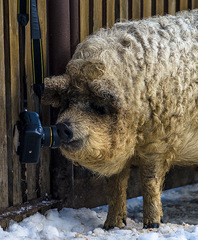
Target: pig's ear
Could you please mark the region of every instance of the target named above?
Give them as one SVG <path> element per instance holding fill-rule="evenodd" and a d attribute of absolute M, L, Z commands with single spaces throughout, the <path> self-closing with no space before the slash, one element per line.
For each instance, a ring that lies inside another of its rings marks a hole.
<path fill-rule="evenodd" d="M 51 105 L 54 107 L 60 107 L 61 103 L 61 95 L 66 94 L 69 84 L 69 79 L 67 75 L 65 73 L 64 75 L 58 76 L 53 76 L 49 78 L 45 78 L 44 85 L 45 83 L 45 88 L 44 93 L 42 97 L 42 103 L 46 105 Z"/>
<path fill-rule="evenodd" d="M 79 59 L 74 59 L 69 62 L 66 68 L 66 72 L 73 78 L 80 78 L 84 79 L 93 80 L 102 77 L 105 71 L 105 66 L 103 62 L 97 59 L 91 59 L 87 60 Z"/>

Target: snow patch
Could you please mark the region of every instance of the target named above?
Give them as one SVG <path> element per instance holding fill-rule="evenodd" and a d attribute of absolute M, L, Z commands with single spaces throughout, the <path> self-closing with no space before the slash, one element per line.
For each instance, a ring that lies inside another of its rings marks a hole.
<path fill-rule="evenodd" d="M 127 207 L 128 211 L 127 226 L 122 229 L 115 228 L 111 230 L 107 231 L 102 228 L 107 215 L 108 207 L 104 206 L 92 209 L 83 208 L 79 209 L 64 208 L 60 211 L 54 209 L 47 211 L 44 215 L 37 213 L 23 220 L 22 222 L 18 223 L 11 221 L 8 229 L 4 231 L 1 227 L 0 230 L 0 239 L 7 240 L 79 240 L 151 240 L 198 240 L 198 198 L 198 184 L 196 184 L 169 190 L 163 192 L 162 198 L 164 213 L 165 223 L 161 225 L 159 229 L 143 229 L 142 220 L 143 212 L 142 214 L 143 202 L 142 197 L 127 200 Z"/>

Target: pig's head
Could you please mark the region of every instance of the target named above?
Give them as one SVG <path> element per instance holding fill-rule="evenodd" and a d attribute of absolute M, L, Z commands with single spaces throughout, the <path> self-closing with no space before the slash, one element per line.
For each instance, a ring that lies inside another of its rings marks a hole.
<path fill-rule="evenodd" d="M 60 110 L 57 122 L 58 133 L 61 139 L 61 151 L 64 156 L 97 173 L 107 176 L 120 172 L 134 152 L 134 147 L 136 139 L 136 122 L 130 110 L 128 102 L 128 97 L 121 82 L 114 78 L 109 74 L 107 74 L 105 66 L 103 62 L 96 60 L 83 60 L 78 59 L 71 60 L 67 67 L 66 74 L 45 79 L 45 92 L 43 98 L 44 104 L 50 104 L 54 107 L 59 107 Z"/>

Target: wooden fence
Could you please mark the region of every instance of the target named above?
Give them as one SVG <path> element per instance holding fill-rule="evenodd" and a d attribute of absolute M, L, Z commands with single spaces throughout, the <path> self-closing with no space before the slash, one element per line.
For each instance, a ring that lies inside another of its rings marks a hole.
<path fill-rule="evenodd" d="M 94 191 L 94 186 L 99 185 L 101 191 L 101 186 L 91 174 L 81 169 L 77 169 L 70 163 L 62 159 L 57 151 L 53 152 L 52 162 L 50 162 L 50 153 L 49 149 L 42 150 L 40 163 L 37 165 L 21 165 L 15 152 L 13 141 L 13 130 L 19 114 L 22 110 L 22 84 L 20 80 L 22 69 L 20 54 L 22 48 L 21 41 L 21 30 L 18 25 L 17 18 L 17 1 L 9 0 L 0 0 L 0 106 L 1 110 L 0 127 L 1 131 L 0 138 L 0 190 L 1 194 L 0 199 L 0 208 L 4 209 L 10 206 L 21 204 L 22 202 L 52 194 L 56 198 L 64 198 L 69 207 L 73 201 L 89 195 L 88 193 L 79 195 L 78 190 L 81 192 L 82 182 L 86 182 L 87 186 L 90 186 L 88 191 Z M 198 7 L 198 0 L 58 0 L 38 0 L 38 9 L 41 27 L 45 67 L 45 74 L 60 74 L 64 72 L 66 63 L 68 62 L 75 49 L 76 45 L 88 35 L 102 27 L 111 27 L 117 20 L 122 21 L 126 19 L 138 19 L 152 15 L 168 13 L 173 14 L 177 11 L 187 9 L 192 9 Z M 30 48 L 30 23 L 26 28 L 26 67 L 28 79 L 28 101 L 29 105 L 28 110 L 35 110 L 31 87 L 32 81 L 32 72 Z M 50 112 L 48 107 L 43 107 L 44 123 L 49 124 L 50 115 L 52 115 L 52 122 L 57 112 Z M 85 199 L 86 205 L 96 205 L 102 202 L 97 200 L 94 204 L 89 204 L 89 199 Z M 95 200 L 102 193 L 98 190 Z M 105 184 L 104 180 L 101 185 L 105 188 Z"/>
<path fill-rule="evenodd" d="M 3 208 L 10 206 L 19 204 L 25 201 L 31 200 L 50 193 L 49 156 L 49 151 L 47 150 L 42 151 L 40 164 L 37 166 L 33 164 L 27 165 L 21 165 L 15 152 L 15 148 L 13 144 L 13 130 L 19 114 L 22 110 L 22 84 L 20 80 L 20 77 L 22 73 L 22 62 L 20 65 L 20 54 L 22 50 L 21 35 L 21 30 L 17 21 L 17 1 L 9 0 L 1 0 L 0 3 L 0 56 L 0 78 L 1 114 L 1 129 L 0 140 L 1 144 L 0 159 L 0 190 L 1 194 L 0 201 L 0 207 Z M 26 64 L 28 91 L 28 110 L 35 111 L 34 102 L 32 96 L 32 71 L 30 37 L 30 24 L 28 24 L 26 28 Z M 42 35 L 45 65 L 45 73 L 47 70 L 46 52 L 47 28 L 47 8 L 45 0 L 38 0 L 38 12 L 39 12 Z M 46 107 L 44 116 L 49 119 L 47 107 Z"/>
<path fill-rule="evenodd" d="M 198 8 L 198 0 L 104 0 L 80 0 L 80 39 L 81 41 L 89 34 L 97 30 L 103 26 L 111 27 L 115 22 L 119 20 L 122 21 L 128 19 L 139 19 L 158 14 L 160 15 L 169 14 L 174 14 L 178 11 L 190 9 Z"/>

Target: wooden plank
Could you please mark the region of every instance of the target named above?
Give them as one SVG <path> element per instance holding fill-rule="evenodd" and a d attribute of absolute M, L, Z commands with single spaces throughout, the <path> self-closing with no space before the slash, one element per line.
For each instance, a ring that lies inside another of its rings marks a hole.
<path fill-rule="evenodd" d="M 12 118 L 10 124 L 11 122 L 11 126 L 12 132 L 15 124 L 18 119 L 18 117 L 20 110 L 20 84 L 19 77 L 20 73 L 19 60 L 19 38 L 18 23 L 16 19 L 17 13 L 17 1 L 15 1 L 9 0 L 9 15 L 10 37 L 10 66 L 11 88 L 11 114 Z M 12 150 L 13 172 L 13 205 L 21 203 L 22 199 L 21 184 L 21 170 L 19 160 L 17 155 L 16 154 L 14 146 L 12 144 Z M 11 134 L 11 141 L 13 141 L 12 136 Z"/>
<path fill-rule="evenodd" d="M 31 52 L 31 39 L 30 20 L 26 27 L 25 32 L 26 30 L 26 40 L 25 45 L 26 43 L 25 50 L 25 60 L 27 79 L 27 86 L 28 104 L 28 111 L 35 111 L 35 106 L 33 96 L 33 90 L 32 86 L 33 82 L 32 63 Z M 25 179 L 22 180 L 25 181 L 26 181 L 27 187 L 26 191 L 22 193 L 26 195 L 26 198 L 23 199 L 25 200 L 29 200 L 33 199 L 37 197 L 36 180 L 36 165 L 34 164 L 25 164 L 26 170 Z"/>
<path fill-rule="evenodd" d="M 120 0 L 120 21 L 123 21 L 128 20 L 128 0 Z"/>
<path fill-rule="evenodd" d="M 168 0 L 168 14 L 175 15 L 176 11 L 176 0 Z"/>
<path fill-rule="evenodd" d="M 115 22 L 115 0 L 107 0 L 107 11 L 106 15 L 107 17 L 107 21 L 106 23 L 107 27 L 111 28 L 114 24 Z"/>
<path fill-rule="evenodd" d="M 4 229 L 8 227 L 11 219 L 17 222 L 19 222 L 23 220 L 24 218 L 24 216 L 30 216 L 34 214 L 39 211 L 40 212 L 43 214 L 48 210 L 52 208 L 56 208 L 60 209 L 62 206 L 62 201 L 58 200 L 51 200 L 49 201 L 42 198 L 40 198 L 35 200 L 21 204 L 17 206 L 8 208 L 4 210 L 0 210 L 0 226 Z"/>
<path fill-rule="evenodd" d="M 89 34 L 89 0 L 80 0 L 80 41 L 82 42 Z"/>
<path fill-rule="evenodd" d="M 133 0 L 132 3 L 132 19 L 135 20 L 139 20 L 141 17 L 141 1 L 139 0 Z"/>
<path fill-rule="evenodd" d="M 147 17 L 151 16 L 152 10 L 152 0 L 143 0 L 143 18 L 147 18 Z"/>
<path fill-rule="evenodd" d="M 163 15 L 164 15 L 164 0 L 156 0 L 156 14 Z"/>
<path fill-rule="evenodd" d="M 198 8 L 198 0 L 192 0 L 192 9 Z"/>
<path fill-rule="evenodd" d="M 37 179 L 39 187 L 39 193 L 37 193 L 37 196 L 42 196 L 49 195 L 50 193 L 50 152 L 49 148 L 45 148 L 41 149 L 41 154 L 39 168 L 38 170 L 39 176 L 36 177 L 40 179 Z M 47 62 L 47 3 L 45 0 L 41 0 L 37 2 L 38 4 L 38 12 L 41 30 L 42 43 L 43 47 L 44 72 L 45 76 L 48 75 Z M 49 107 L 47 106 L 42 106 L 43 116 L 43 125 L 48 126 L 50 125 L 50 116 Z"/>
<path fill-rule="evenodd" d="M 188 8 L 188 0 L 180 0 L 180 11 L 185 10 L 189 9 Z"/>
<path fill-rule="evenodd" d="M 1 145 L 0 150 L 0 180 L 1 178 L 0 185 L 0 190 L 1 194 L 0 201 L 0 208 L 3 208 L 8 207 L 8 176 L 7 155 L 7 142 L 6 121 L 6 105 L 5 84 L 5 72 L 4 51 L 4 20 L 3 5 L 3 1 L 1 0 L 0 3 L 0 50 L 1 48 L 0 55 L 0 100 L 1 98 L 0 105 L 1 112 L 0 131 L 1 131 L 0 138 Z"/>
<path fill-rule="evenodd" d="M 93 32 L 98 31 L 102 26 L 102 0 L 94 0 L 93 3 Z"/>

